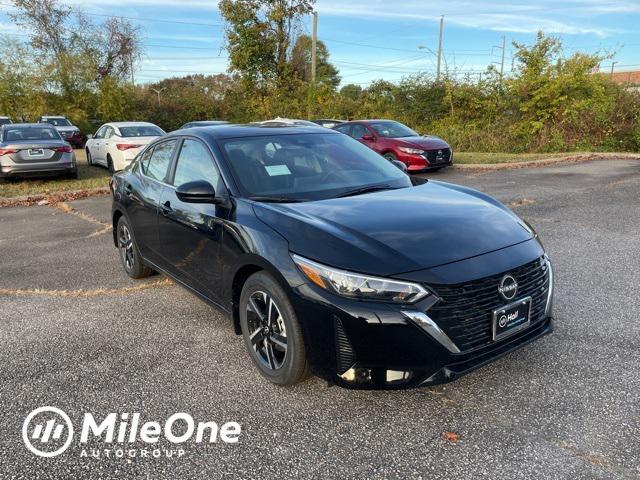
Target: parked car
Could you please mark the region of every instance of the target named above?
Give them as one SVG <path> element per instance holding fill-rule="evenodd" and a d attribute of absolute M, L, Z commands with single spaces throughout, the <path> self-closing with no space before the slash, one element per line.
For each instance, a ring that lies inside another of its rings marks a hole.
<path fill-rule="evenodd" d="M 5 116 L 0 116 L 0 126 L 13 123 L 11 119 L 9 117 Z"/>
<path fill-rule="evenodd" d="M 161 271 L 204 300 L 230 314 L 236 333 L 242 335 L 249 357 L 262 375 L 276 384 L 289 385 L 302 380 L 309 371 L 343 387 L 396 388 L 449 382 L 552 331 L 552 268 L 536 233 L 503 204 L 483 193 L 462 186 L 409 177 L 357 141 L 326 128 L 273 127 L 232 125 L 173 132 L 149 145 L 129 168 L 111 177 L 113 237 L 126 273 L 135 279 Z"/>
<path fill-rule="evenodd" d="M 111 173 L 121 170 L 128 166 L 142 148 L 157 138 L 166 134 L 160 127 L 148 122 L 115 122 L 105 124 L 99 128 L 95 135 L 90 135 L 85 146 L 88 165 L 102 165 L 108 168 Z"/>
<path fill-rule="evenodd" d="M 49 125 L 37 124 L 8 124 L 0 127 L 0 177 L 5 178 L 24 176 L 34 176 L 56 174 L 63 174 L 71 178 L 77 178 L 77 166 L 75 154 L 72 148 L 60 135 L 56 129 Z"/>
<path fill-rule="evenodd" d="M 180 129 L 192 128 L 199 127 L 211 126 L 227 124 L 230 122 L 219 120 L 206 120 L 204 121 L 195 121 L 189 122 L 180 127 Z"/>
<path fill-rule="evenodd" d="M 317 125 L 311 121 L 296 119 L 292 119 L 277 117 L 276 119 L 259 122 L 253 122 L 257 125 L 272 126 L 290 126 L 294 125 L 303 126 L 311 126 L 316 127 Z"/>
<path fill-rule="evenodd" d="M 328 119 L 315 119 L 317 120 L 312 120 L 312 122 L 318 125 L 322 126 L 326 128 L 332 128 L 345 122 L 344 120 Z"/>
<path fill-rule="evenodd" d="M 451 148 L 444 140 L 434 136 L 422 136 L 406 126 L 398 122 L 389 120 L 358 120 L 344 123 L 333 128 L 342 133 L 349 135 L 382 155 L 390 161 L 398 160 L 406 165 L 409 172 L 432 170 L 438 170 L 452 164 L 453 156 Z"/>
<path fill-rule="evenodd" d="M 59 133 L 61 137 L 75 148 L 82 148 L 83 144 L 83 137 L 79 128 L 75 126 L 64 116 L 41 116 L 38 121 L 40 123 L 47 123 L 53 126 Z"/>

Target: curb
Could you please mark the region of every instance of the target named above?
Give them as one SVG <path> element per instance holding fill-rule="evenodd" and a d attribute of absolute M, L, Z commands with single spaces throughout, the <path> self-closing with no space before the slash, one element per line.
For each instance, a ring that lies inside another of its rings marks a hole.
<path fill-rule="evenodd" d="M 75 190 L 69 191 L 60 191 L 44 194 L 40 194 L 23 196 L 6 198 L 0 198 L 0 208 L 5 207 L 44 205 L 54 205 L 63 202 L 72 201 L 95 196 L 108 195 L 111 190 L 107 187 L 99 187 L 101 188 Z"/>
<path fill-rule="evenodd" d="M 588 154 L 579 154 L 560 157 L 551 157 L 547 159 L 535 160 L 523 162 L 488 164 L 454 164 L 454 168 L 467 171 L 490 171 L 511 169 L 532 168 L 542 167 L 584 162 L 598 160 L 614 160 L 619 159 L 636 160 L 640 160 L 640 154 L 628 153 L 590 153 Z"/>

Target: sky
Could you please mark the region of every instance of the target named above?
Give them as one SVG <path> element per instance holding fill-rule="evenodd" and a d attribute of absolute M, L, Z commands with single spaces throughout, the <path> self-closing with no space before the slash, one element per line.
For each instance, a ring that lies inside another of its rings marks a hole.
<path fill-rule="evenodd" d="M 353 83 L 365 86 L 377 79 L 393 81 L 419 72 L 434 73 L 440 17 L 444 14 L 443 57 L 442 67 L 460 74 L 480 75 L 491 63 L 500 68 L 503 38 L 506 44 L 504 68 L 507 75 L 512 67 L 513 42 L 532 43 L 538 30 L 562 37 L 567 55 L 577 51 L 615 53 L 614 59 L 603 62 L 602 69 L 620 71 L 640 69 L 640 0 L 494 0 L 488 1 L 456 0 L 316 0 L 315 9 L 319 13 L 318 36 L 327 45 L 333 62 L 342 75 L 342 84 Z M 224 47 L 224 25 L 215 0 L 60 0 L 89 14 L 94 22 L 100 22 L 110 15 L 126 17 L 139 24 L 142 30 L 145 53 L 143 60 L 136 66 L 135 83 L 147 83 L 169 77 L 200 73 L 218 73 L 226 71 L 228 64 Z M 7 16 L 8 0 L 0 0 L 0 33 L 24 38 L 25 33 L 13 26 Z M 302 33 L 311 33 L 312 21 L 310 16 L 302 20 Z"/>

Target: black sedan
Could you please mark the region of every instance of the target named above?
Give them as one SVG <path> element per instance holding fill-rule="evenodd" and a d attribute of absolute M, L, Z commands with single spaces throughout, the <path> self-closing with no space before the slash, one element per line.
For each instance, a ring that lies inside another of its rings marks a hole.
<path fill-rule="evenodd" d="M 409 177 L 378 154 L 348 136 L 317 127 L 270 127 L 230 125 L 177 131 L 150 144 L 127 169 L 112 176 L 114 240 L 128 276 L 139 278 L 161 271 L 204 300 L 230 314 L 237 334 L 241 334 L 253 363 L 268 380 L 286 386 L 300 381 L 311 372 L 341 386 L 363 388 L 397 388 L 448 382 L 552 331 L 552 303 L 553 281 L 551 265 L 534 230 L 502 204 L 481 192 L 459 186 Z"/>

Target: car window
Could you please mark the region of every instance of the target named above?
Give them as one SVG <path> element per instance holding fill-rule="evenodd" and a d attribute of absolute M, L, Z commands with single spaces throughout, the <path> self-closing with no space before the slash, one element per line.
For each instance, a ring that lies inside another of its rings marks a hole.
<path fill-rule="evenodd" d="M 351 125 L 341 125 L 343 126 L 338 126 L 333 129 L 337 131 L 338 131 L 341 133 L 349 135 L 350 133 Z"/>
<path fill-rule="evenodd" d="M 121 127 L 120 129 L 121 137 L 126 138 L 134 137 L 157 136 L 162 136 L 165 132 L 158 127 L 154 126 L 148 126 L 139 126 Z"/>
<path fill-rule="evenodd" d="M 60 140 L 61 138 L 56 130 L 48 126 L 44 127 L 36 126 L 20 126 L 16 127 L 12 127 L 4 131 L 4 142 L 28 140 Z"/>
<path fill-rule="evenodd" d="M 71 126 L 71 124 L 66 118 L 56 117 L 47 117 L 42 119 L 44 123 L 48 123 L 54 126 Z"/>
<path fill-rule="evenodd" d="M 420 135 L 406 126 L 398 122 L 392 121 L 382 121 L 382 122 L 371 123 L 371 127 L 379 136 L 386 138 L 398 138 L 416 136 Z"/>
<path fill-rule="evenodd" d="M 103 126 L 96 132 L 95 137 L 96 138 L 100 139 L 104 138 L 107 127 Z"/>
<path fill-rule="evenodd" d="M 365 135 L 370 134 L 370 133 L 366 127 L 362 125 L 357 124 L 353 126 L 353 128 L 351 134 L 352 137 L 359 140 Z"/>
<path fill-rule="evenodd" d="M 216 192 L 222 190 L 222 185 L 220 176 L 211 156 L 207 149 L 201 142 L 194 140 L 186 139 L 181 147 L 177 162 L 174 178 L 173 185 L 179 186 L 185 183 L 200 180 L 204 180 L 210 183 L 214 188 Z"/>
<path fill-rule="evenodd" d="M 149 159 L 144 166 L 144 170 L 147 176 L 156 180 L 164 181 L 170 164 L 177 141 L 175 140 L 170 140 L 156 145 L 153 150 Z"/>
<path fill-rule="evenodd" d="M 227 164 L 240 188 L 247 197 L 260 196 L 267 196 L 314 200 L 333 197 L 359 187 L 383 184 L 392 188 L 411 186 L 409 177 L 372 150 L 350 137 L 332 133 L 308 133 L 236 138 L 221 141 Z"/>
<path fill-rule="evenodd" d="M 105 131 L 105 139 L 109 139 L 109 138 L 113 137 L 115 132 L 114 132 L 113 128 L 109 127 L 107 127 Z"/>

